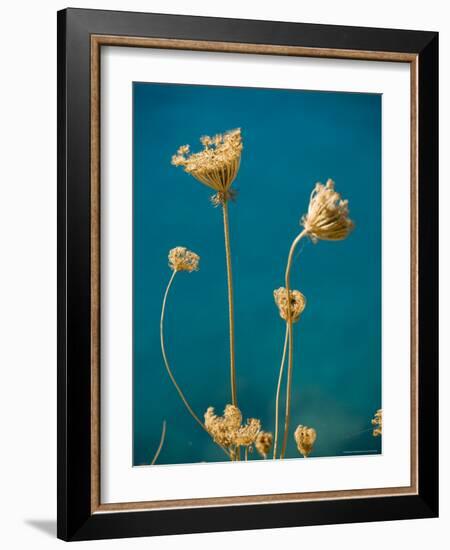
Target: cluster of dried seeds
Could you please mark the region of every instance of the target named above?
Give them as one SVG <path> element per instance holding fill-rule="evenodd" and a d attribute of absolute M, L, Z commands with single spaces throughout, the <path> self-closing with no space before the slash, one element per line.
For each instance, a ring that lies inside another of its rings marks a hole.
<path fill-rule="evenodd" d="M 295 431 L 294 436 L 299 451 L 305 458 L 308 457 L 317 438 L 317 434 L 315 429 L 303 425 L 299 425 Z"/>
<path fill-rule="evenodd" d="M 271 446 L 272 438 L 272 434 L 261 431 L 261 424 L 260 420 L 253 418 L 248 419 L 245 424 L 242 423 L 242 414 L 238 407 L 227 403 L 223 416 L 216 415 L 213 407 L 209 407 L 204 416 L 206 429 L 216 443 L 227 449 L 234 450 L 240 447 L 249 447 L 255 445 L 257 449 L 262 455 L 266 455 Z"/>
<path fill-rule="evenodd" d="M 190 154 L 190 145 L 182 145 L 172 159 L 172 165 L 177 166 L 182 166 L 184 170 L 205 185 L 217 192 L 213 197 L 213 204 L 219 205 L 235 197 L 235 193 L 230 188 L 238 173 L 243 146 L 240 128 L 212 136 L 202 136 L 201 141 L 204 148 L 199 152 Z"/>
<path fill-rule="evenodd" d="M 335 191 L 333 181 L 329 178 L 325 185 L 317 183 L 311 195 L 307 214 L 302 217 L 301 223 L 314 243 L 318 240 L 341 240 L 345 239 L 355 226 L 349 218 L 348 200 L 342 200 L 340 194 Z"/>
<path fill-rule="evenodd" d="M 297 290 L 289 290 L 290 300 L 290 311 L 292 322 L 297 322 L 300 318 L 301 314 L 305 308 L 306 304 L 306 300 L 303 294 Z M 275 302 L 279 310 L 280 316 L 284 320 L 288 321 L 288 307 L 287 290 L 283 286 L 273 291 Z"/>
<path fill-rule="evenodd" d="M 184 247 L 179 246 L 170 250 L 168 256 L 169 266 L 172 270 L 177 272 L 182 271 L 186 271 L 190 272 L 194 271 L 198 271 L 200 258 L 198 255 Z"/>
<path fill-rule="evenodd" d="M 382 409 L 378 409 L 375 414 L 374 417 L 371 422 L 373 426 L 375 426 L 373 430 L 373 435 L 374 437 L 381 436 L 382 434 L 382 425 L 383 421 L 382 416 Z"/>

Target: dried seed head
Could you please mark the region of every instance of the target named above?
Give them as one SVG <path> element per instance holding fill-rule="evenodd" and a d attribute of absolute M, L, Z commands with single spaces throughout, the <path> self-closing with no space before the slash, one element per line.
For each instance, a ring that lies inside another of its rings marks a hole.
<path fill-rule="evenodd" d="M 256 437 L 255 446 L 258 452 L 265 458 L 267 458 L 267 455 L 271 447 L 273 442 L 273 438 L 272 433 L 260 431 Z"/>
<path fill-rule="evenodd" d="M 333 180 L 329 179 L 325 185 L 317 183 L 311 195 L 307 214 L 302 217 L 301 223 L 313 241 L 324 240 L 342 240 L 347 237 L 354 227 L 353 223 L 349 218 L 348 200 L 342 200 L 340 194 L 335 191 Z"/>
<path fill-rule="evenodd" d="M 169 267 L 174 271 L 186 271 L 190 272 L 194 271 L 198 271 L 199 267 L 199 262 L 200 258 L 198 255 L 184 247 L 175 247 L 169 251 L 168 260 L 169 258 Z"/>
<path fill-rule="evenodd" d="M 306 299 L 300 291 L 296 290 L 290 290 L 289 294 L 290 296 L 290 310 L 292 322 L 297 322 L 306 306 Z M 287 321 L 288 319 L 288 311 L 287 290 L 283 287 L 274 290 L 274 299 L 279 311 L 281 318 Z"/>
<path fill-rule="evenodd" d="M 310 428 L 306 426 L 299 425 L 295 431 L 294 436 L 299 451 L 305 458 L 308 457 L 317 438 L 317 434 L 315 428 Z"/>
<path fill-rule="evenodd" d="M 205 427 L 216 443 L 221 445 L 226 448 L 244 446 L 248 446 L 254 443 L 262 425 L 258 419 L 249 419 L 245 425 L 242 425 L 242 415 L 240 410 L 235 406 L 228 404 L 225 408 L 223 416 L 217 416 L 214 411 L 214 407 L 209 407 L 204 415 L 205 421 Z"/>
<path fill-rule="evenodd" d="M 383 421 L 382 416 L 383 416 L 382 411 L 382 409 L 378 409 L 375 414 L 374 417 L 371 422 L 373 426 L 375 426 L 373 430 L 373 435 L 374 437 L 381 436 L 382 434 L 382 425 Z"/>
<path fill-rule="evenodd" d="M 237 430 L 241 426 L 242 420 L 242 416 L 241 412 L 238 407 L 230 404 L 227 404 L 224 411 L 224 418 L 227 425 L 230 430 Z"/>
<path fill-rule="evenodd" d="M 237 431 L 235 437 L 235 445 L 240 446 L 247 446 L 252 445 L 255 441 L 258 434 L 261 428 L 261 423 L 259 419 L 250 418 L 245 425 L 241 426 Z"/>
<path fill-rule="evenodd" d="M 205 421 L 205 427 L 215 442 L 226 448 L 230 447 L 233 443 L 233 438 L 234 432 L 227 423 L 225 418 L 215 415 L 213 407 L 209 407 L 204 415 Z"/>
<path fill-rule="evenodd" d="M 213 200 L 214 205 L 222 204 L 236 195 L 230 188 L 238 173 L 243 146 L 240 128 L 211 137 L 205 136 L 199 138 L 204 148 L 202 151 L 189 155 L 189 145 L 182 145 L 172 159 L 172 165 L 177 166 L 182 166 L 184 170 L 205 185 L 216 191 Z"/>

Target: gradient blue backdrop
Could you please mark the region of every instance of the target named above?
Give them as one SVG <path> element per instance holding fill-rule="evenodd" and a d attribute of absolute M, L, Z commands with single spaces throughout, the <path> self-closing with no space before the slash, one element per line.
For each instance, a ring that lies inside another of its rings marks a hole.
<path fill-rule="evenodd" d="M 234 186 L 239 192 L 236 203 L 230 205 L 231 238 L 235 289 L 236 357 L 239 403 L 245 416 L 261 418 L 264 429 L 273 431 L 275 391 L 285 327 L 274 304 L 272 291 L 282 285 L 289 244 L 299 231 L 299 219 L 306 210 L 314 182 L 334 178 L 337 189 L 350 203 L 351 216 L 357 228 L 344 242 L 304 242 L 293 269 L 292 284 L 304 293 L 309 303 L 296 330 L 292 417 L 292 427 L 300 423 L 315 427 L 318 433 L 313 457 L 381 452 L 381 440 L 371 435 L 370 419 L 381 404 L 381 99 L 380 95 L 142 83 L 133 83 L 134 227 L 134 400 L 134 465 L 149 464 L 158 444 L 163 419 L 167 420 L 167 436 L 158 464 L 223 460 L 224 456 L 186 412 L 164 369 L 159 342 L 159 321 L 162 297 L 171 273 L 166 263 L 169 249 L 182 244 L 202 256 L 199 273 L 177 275 L 166 313 L 166 339 L 169 358 L 176 376 L 199 417 L 210 404 L 220 412 L 230 400 L 227 297 L 222 214 L 210 204 L 211 191 L 169 162 L 179 145 L 189 143 L 194 151 L 199 149 L 199 136 L 242 127 L 244 147 L 240 172 Z M 299 457 L 294 440 L 290 438 L 287 457 Z"/>

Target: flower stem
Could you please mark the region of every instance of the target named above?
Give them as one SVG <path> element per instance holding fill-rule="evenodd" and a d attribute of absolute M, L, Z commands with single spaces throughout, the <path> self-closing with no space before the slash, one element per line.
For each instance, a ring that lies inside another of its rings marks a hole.
<path fill-rule="evenodd" d="M 161 348 L 165 366 L 171 380 L 181 399 L 186 407 L 188 411 L 197 423 L 204 429 L 204 425 L 196 414 L 191 407 L 177 383 L 170 367 L 165 349 L 164 336 L 164 320 L 167 298 L 177 272 L 178 271 L 174 270 L 168 284 L 164 295 L 160 323 L 160 334 Z"/>
<path fill-rule="evenodd" d="M 289 252 L 285 276 L 285 285 L 287 296 L 287 319 L 289 344 L 288 363 L 287 385 L 286 392 L 286 403 L 285 420 L 284 435 L 280 458 L 284 458 L 286 450 L 289 431 L 291 399 L 292 383 L 293 361 L 293 326 L 291 310 L 290 293 L 290 277 L 295 249 L 302 238 L 308 233 L 304 229 L 293 241 Z"/>
<path fill-rule="evenodd" d="M 225 199 L 222 204 L 226 258 L 228 290 L 229 314 L 229 329 L 230 351 L 230 370 L 231 392 L 232 405 L 237 406 L 236 381 L 235 363 L 234 312 L 233 285 L 232 276 L 230 237 L 228 211 L 228 204 Z"/>
<path fill-rule="evenodd" d="M 151 465 L 154 465 L 156 462 L 162 449 L 164 443 L 166 432 L 166 422 L 165 420 L 163 421 L 161 437 L 159 445 L 151 462 Z"/>
<path fill-rule="evenodd" d="M 274 440 L 273 459 L 276 459 L 278 443 L 279 414 L 279 400 L 281 391 L 281 387 L 286 357 L 287 348 L 289 332 L 288 328 L 288 324 L 286 323 L 285 337 L 282 356 L 279 374 L 276 394 L 275 417 L 275 435 Z"/>
<path fill-rule="evenodd" d="M 182 401 L 190 414 L 203 430 L 210 435 L 204 424 L 193 410 L 175 379 L 169 364 L 165 348 L 164 335 L 164 321 L 167 298 L 177 272 L 178 271 L 174 270 L 167 286 L 166 289 L 163 300 L 160 322 L 160 337 L 161 349 L 165 366 L 165 367 L 172 382 Z M 230 457 L 230 453 L 223 447 L 219 445 L 226 455 Z"/>

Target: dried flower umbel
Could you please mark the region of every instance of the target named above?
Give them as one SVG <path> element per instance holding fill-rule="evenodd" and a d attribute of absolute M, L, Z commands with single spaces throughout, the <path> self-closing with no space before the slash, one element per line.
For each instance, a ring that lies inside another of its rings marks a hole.
<path fill-rule="evenodd" d="M 236 406 L 229 404 L 225 408 L 223 416 L 217 416 L 214 411 L 214 407 L 209 407 L 205 413 L 205 427 L 215 442 L 224 447 L 230 452 L 232 459 L 239 460 L 239 447 L 245 447 L 247 449 L 256 442 L 259 433 L 261 429 L 261 424 L 260 420 L 253 418 L 248 419 L 246 424 L 242 424 L 242 413 Z"/>
<path fill-rule="evenodd" d="M 186 272 L 198 271 L 199 267 L 199 262 L 200 258 L 198 255 L 184 247 L 179 246 L 170 250 L 168 257 L 169 263 L 169 267 L 174 271 L 188 271 Z"/>
<path fill-rule="evenodd" d="M 299 425 L 294 433 L 294 438 L 296 442 L 298 450 L 302 454 L 304 458 L 308 457 L 312 450 L 314 444 L 317 438 L 317 434 L 315 429 L 303 425 Z"/>
<path fill-rule="evenodd" d="M 247 447 L 255 443 L 258 434 L 261 428 L 261 424 L 260 419 L 250 418 L 245 425 L 241 426 L 236 432 L 235 443 L 237 447 Z"/>
<path fill-rule="evenodd" d="M 333 180 L 329 179 L 325 185 L 317 183 L 311 195 L 307 214 L 302 217 L 300 222 L 304 228 L 293 241 L 289 251 L 285 275 L 285 285 L 286 291 L 290 296 L 290 276 L 296 247 L 303 237 L 309 236 L 314 243 L 320 240 L 328 240 L 335 241 L 345 239 L 354 227 L 353 223 L 349 218 L 348 201 L 342 200 L 340 194 L 335 191 Z M 290 410 L 292 383 L 293 357 L 293 317 L 289 300 L 287 304 L 288 356 L 288 369 L 287 378 L 285 422 L 283 442 L 280 456 L 283 458 L 285 454 L 288 438 L 290 419 Z"/>
<path fill-rule="evenodd" d="M 200 140 L 204 148 L 199 152 L 190 154 L 190 145 L 182 145 L 172 159 L 172 165 L 183 167 L 186 172 L 208 187 L 217 192 L 211 199 L 215 206 L 222 205 L 226 258 L 228 292 L 229 312 L 230 371 L 232 404 L 237 406 L 236 373 L 235 364 L 234 305 L 230 237 L 228 209 L 228 201 L 236 196 L 231 186 L 237 175 L 240 165 L 241 155 L 243 147 L 240 128 L 212 136 L 203 136 Z"/>
<path fill-rule="evenodd" d="M 335 191 L 333 180 L 328 179 L 325 185 L 317 183 L 311 195 L 307 214 L 302 217 L 301 222 L 307 233 L 315 243 L 318 240 L 342 240 L 347 237 L 354 227 L 353 223 L 349 218 L 348 200 L 342 200 L 340 194 Z"/>
<path fill-rule="evenodd" d="M 182 145 L 172 159 L 172 164 L 176 166 L 182 166 L 184 170 L 205 185 L 216 191 L 212 202 L 217 205 L 227 201 L 234 196 L 231 186 L 237 175 L 239 169 L 242 150 L 243 148 L 240 128 L 212 136 L 203 136 L 200 140 L 204 148 L 199 152 L 190 154 L 190 145 Z"/>
<path fill-rule="evenodd" d="M 374 417 L 371 422 L 374 427 L 373 431 L 373 435 L 374 437 L 381 436 L 382 434 L 383 414 L 382 409 L 378 409 L 375 414 Z"/>
<path fill-rule="evenodd" d="M 256 449 L 264 459 L 266 459 L 273 442 L 273 437 L 271 433 L 262 431 L 257 434 L 255 445 Z"/>
<path fill-rule="evenodd" d="M 232 405 L 226 405 L 223 416 L 217 416 L 214 411 L 214 407 L 209 407 L 205 413 L 204 417 L 205 421 L 205 426 L 214 441 L 227 448 L 229 448 L 235 445 L 235 434 L 241 425 L 242 417 L 240 410 L 236 407 Z"/>
<path fill-rule="evenodd" d="M 290 314 L 293 323 L 296 323 L 300 318 L 301 314 L 305 308 L 306 304 L 306 300 L 303 294 L 297 290 L 290 290 Z M 289 309 L 287 295 L 288 297 L 287 290 L 283 287 L 274 290 L 274 299 L 279 311 L 281 318 L 287 321 L 289 314 Z"/>

